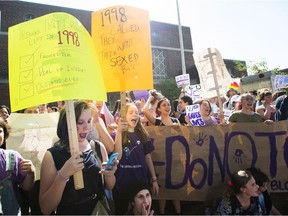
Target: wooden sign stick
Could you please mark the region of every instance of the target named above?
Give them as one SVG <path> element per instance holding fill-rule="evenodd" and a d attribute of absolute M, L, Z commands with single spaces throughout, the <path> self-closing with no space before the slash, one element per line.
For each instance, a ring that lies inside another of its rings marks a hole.
<path fill-rule="evenodd" d="M 215 84 L 219 106 L 220 111 L 219 113 L 220 123 L 224 123 L 224 120 L 223 107 L 221 99 L 219 90 L 219 86 L 216 74 L 217 70 L 216 72 L 215 64 L 214 60 L 212 56 L 213 55 L 211 51 L 211 48 L 208 48 L 208 52 L 209 58 L 211 65 L 213 76 Z"/>
<path fill-rule="evenodd" d="M 66 102 L 65 100 L 66 108 L 67 124 L 68 130 L 69 142 L 70 152 L 72 156 L 74 153 L 79 151 L 78 137 L 77 135 L 76 120 L 75 115 L 74 104 L 72 100 L 67 100 Z M 77 190 L 84 188 L 84 183 L 83 178 L 82 171 L 79 171 L 73 175 L 75 188 Z"/>
<path fill-rule="evenodd" d="M 125 91 L 121 91 L 120 94 L 120 105 L 121 103 L 120 112 L 120 116 L 124 121 L 126 118 L 126 93 Z"/>

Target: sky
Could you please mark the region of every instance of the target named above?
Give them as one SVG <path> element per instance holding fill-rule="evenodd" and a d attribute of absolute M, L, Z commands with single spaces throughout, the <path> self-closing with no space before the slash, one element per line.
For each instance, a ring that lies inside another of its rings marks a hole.
<path fill-rule="evenodd" d="M 180 19 L 181 25 L 190 27 L 192 38 L 193 51 L 196 53 L 211 48 L 217 48 L 224 59 L 244 60 L 249 65 L 265 61 L 267 62 L 268 69 L 278 68 L 283 69 L 288 68 L 288 54 L 284 51 L 288 51 L 288 29 L 287 25 L 288 17 L 288 0 L 178 0 Z M 178 24 L 177 5 L 176 0 L 24 0 L 27 1 L 80 9 L 94 11 L 117 5 L 129 5 L 149 11 L 150 20 L 174 24 Z"/>

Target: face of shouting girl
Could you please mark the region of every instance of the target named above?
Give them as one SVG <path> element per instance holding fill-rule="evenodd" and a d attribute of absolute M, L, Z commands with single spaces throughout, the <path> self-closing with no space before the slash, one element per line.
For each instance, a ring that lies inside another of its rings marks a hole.
<path fill-rule="evenodd" d="M 134 130 L 136 126 L 139 121 L 139 113 L 137 107 L 134 105 L 132 105 L 128 107 L 126 115 L 126 120 L 128 124 L 128 130 L 130 131 L 134 131 Z"/>

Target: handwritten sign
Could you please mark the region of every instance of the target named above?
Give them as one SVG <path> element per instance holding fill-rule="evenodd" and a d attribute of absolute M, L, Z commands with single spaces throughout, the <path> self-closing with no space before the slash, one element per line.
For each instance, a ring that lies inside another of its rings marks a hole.
<path fill-rule="evenodd" d="M 269 126 L 262 123 L 238 123 L 230 124 L 225 127 L 217 125 L 211 125 L 203 127 L 191 127 L 183 126 L 178 128 L 150 126 L 146 128 L 149 134 L 153 139 L 156 150 L 152 154 L 155 170 L 161 190 L 155 199 L 175 199 L 200 201 L 211 200 L 220 197 L 227 185 L 230 176 L 233 172 L 251 167 L 257 167 L 267 174 L 270 180 L 269 184 L 272 192 L 288 192 L 288 182 L 287 178 L 288 166 L 288 144 L 287 140 L 288 122 L 286 121 L 276 122 L 274 126 Z"/>
<path fill-rule="evenodd" d="M 65 13 L 53 13 L 10 27 L 8 31 L 9 76 L 10 94 L 11 110 L 14 111 L 41 104 L 58 101 L 77 99 L 91 99 L 103 101 L 107 100 L 104 84 L 99 65 L 92 38 L 80 22 L 74 17 Z"/>
<path fill-rule="evenodd" d="M 194 102 L 203 98 L 201 92 L 201 85 L 199 84 L 195 84 L 197 85 L 190 85 L 185 87 L 185 95 L 190 96 L 192 98 L 193 102 Z"/>
<path fill-rule="evenodd" d="M 205 125 L 205 123 L 200 113 L 200 105 L 198 104 L 194 104 L 196 105 L 191 105 L 185 106 L 186 112 L 186 114 L 188 117 L 192 126 L 201 126 Z"/>
<path fill-rule="evenodd" d="M 189 74 L 184 74 L 182 75 L 176 76 L 175 79 L 176 83 L 178 88 L 180 88 L 184 85 L 189 86 L 190 84 L 190 78 Z"/>
<path fill-rule="evenodd" d="M 202 89 L 202 96 L 205 98 L 211 98 L 216 96 L 225 95 L 227 90 L 228 90 L 231 83 L 231 77 L 227 70 L 221 55 L 217 49 L 213 49 L 209 48 L 210 49 L 197 53 L 193 54 L 194 59 L 198 72 Z"/>
<path fill-rule="evenodd" d="M 103 72 L 104 80 L 107 92 L 111 92 L 132 90 L 153 89 L 153 84 L 152 61 L 150 30 L 150 24 L 148 12 L 144 10 L 128 6 L 114 6 L 92 13 L 92 35 L 101 65 Z"/>
<path fill-rule="evenodd" d="M 275 90 L 277 89 L 286 88 L 288 87 L 288 75 L 276 75 L 275 78 L 274 82 Z"/>

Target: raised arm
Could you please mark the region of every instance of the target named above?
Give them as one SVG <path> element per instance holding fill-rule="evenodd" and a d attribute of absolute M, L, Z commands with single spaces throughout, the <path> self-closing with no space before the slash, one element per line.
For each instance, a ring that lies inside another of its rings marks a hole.
<path fill-rule="evenodd" d="M 154 97 L 150 95 L 143 108 L 143 112 L 145 116 L 151 124 L 155 125 L 156 120 L 156 116 L 155 116 L 151 113 L 149 109 L 150 103 L 154 98 Z"/>

